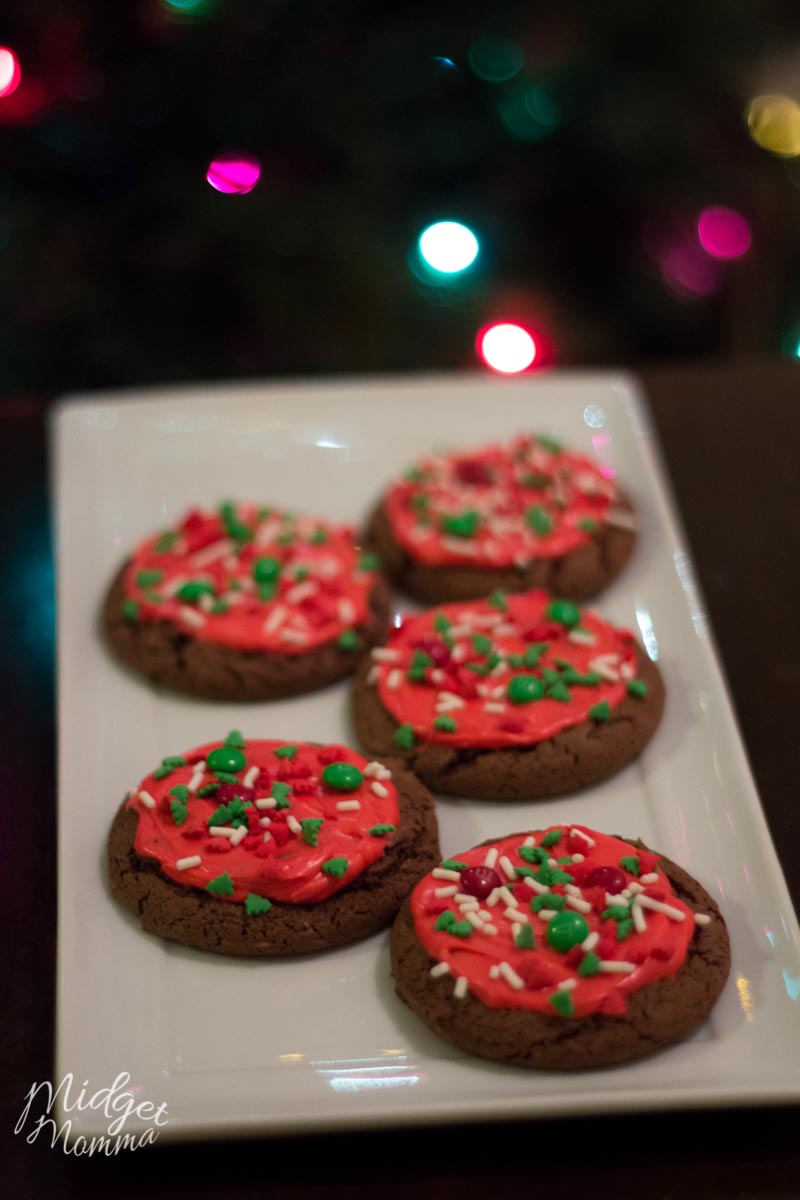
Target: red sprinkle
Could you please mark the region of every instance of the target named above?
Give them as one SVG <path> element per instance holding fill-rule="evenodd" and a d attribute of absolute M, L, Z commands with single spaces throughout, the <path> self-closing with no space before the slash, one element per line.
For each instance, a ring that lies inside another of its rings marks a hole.
<path fill-rule="evenodd" d="M 229 852 L 231 848 L 229 841 L 227 837 L 216 837 L 206 844 L 205 851 L 219 854 Z"/>
<path fill-rule="evenodd" d="M 324 766 L 347 759 L 347 749 L 339 745 L 330 745 L 325 747 L 320 748 L 317 755 L 320 764 Z"/>

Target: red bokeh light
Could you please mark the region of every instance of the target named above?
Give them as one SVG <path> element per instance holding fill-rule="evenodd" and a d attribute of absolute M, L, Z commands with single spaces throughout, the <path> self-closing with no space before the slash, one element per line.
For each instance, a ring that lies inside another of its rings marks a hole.
<path fill-rule="evenodd" d="M 9 96 L 19 87 L 21 79 L 21 69 L 18 58 L 10 48 L 0 47 L 0 99 Z"/>
<path fill-rule="evenodd" d="M 523 326 L 514 322 L 494 322 L 483 328 L 479 333 L 476 340 L 476 348 L 479 356 L 488 367 L 498 373 L 508 375 L 518 374 L 530 369 L 537 356 L 537 344 L 531 332 Z"/>

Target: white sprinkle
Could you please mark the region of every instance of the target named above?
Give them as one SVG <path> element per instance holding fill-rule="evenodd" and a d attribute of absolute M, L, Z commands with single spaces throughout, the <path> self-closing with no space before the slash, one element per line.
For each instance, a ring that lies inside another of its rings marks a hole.
<path fill-rule="evenodd" d="M 628 886 L 627 890 L 630 894 L 635 895 L 642 892 L 644 889 L 642 885 L 638 882 L 632 881 Z"/>
<path fill-rule="evenodd" d="M 647 923 L 643 912 L 639 903 L 636 899 L 631 906 L 631 913 L 636 931 L 640 933 L 646 931 Z"/>
<path fill-rule="evenodd" d="M 280 631 L 281 640 L 292 643 L 302 645 L 307 643 L 309 639 L 308 634 L 303 632 L 287 628 L 285 628 Z"/>
<path fill-rule="evenodd" d="M 391 771 L 378 761 L 372 761 L 363 769 L 363 775 L 368 778 L 373 778 L 382 780 L 391 778 Z"/>
<path fill-rule="evenodd" d="M 484 924 L 482 932 L 487 935 L 492 936 L 496 935 L 498 931 L 495 925 L 488 923 Z"/>
<path fill-rule="evenodd" d="M 572 895 L 568 895 L 566 898 L 566 903 L 569 907 L 573 908 L 582 913 L 587 913 L 592 911 L 591 904 L 579 897 Z"/>
<path fill-rule="evenodd" d="M 508 907 L 518 907 L 518 901 L 510 890 L 507 887 L 503 886 L 497 889 L 499 897 Z"/>
<path fill-rule="evenodd" d="M 644 907 L 663 914 L 677 921 L 682 921 L 686 918 L 683 911 L 662 902 L 654 899 L 644 894 L 640 894 L 637 899 L 637 903 Z"/>
<path fill-rule="evenodd" d="M 176 861 L 176 867 L 180 872 L 200 865 L 202 861 L 200 854 L 181 858 Z"/>
<path fill-rule="evenodd" d="M 464 707 L 465 703 L 463 698 L 451 692 L 444 690 L 437 695 L 437 705 L 446 704 L 456 708 Z"/>
<path fill-rule="evenodd" d="M 513 636 L 517 635 L 517 630 L 515 626 L 508 622 L 504 622 L 495 626 L 493 630 L 493 634 L 498 637 Z"/>
<path fill-rule="evenodd" d="M 535 839 L 533 835 L 529 835 L 521 844 L 522 846 L 527 848 L 531 848 L 535 846 Z"/>
<path fill-rule="evenodd" d="M 484 909 L 479 909 L 479 916 L 485 921 L 491 921 L 493 913 L 492 914 Z"/>
<path fill-rule="evenodd" d="M 376 795 L 384 799 L 389 793 L 384 784 L 378 781 L 373 781 L 370 786 L 370 790 Z"/>
<path fill-rule="evenodd" d="M 619 661 L 617 655 L 610 654 L 598 656 L 589 662 L 589 670 L 600 675 L 602 679 L 608 682 L 619 682 L 619 672 L 615 664 Z"/>
<path fill-rule="evenodd" d="M 590 646 L 595 644 L 596 638 L 591 632 L 583 630 L 571 630 L 568 635 L 568 641 L 574 644 L 579 645 Z"/>
<path fill-rule="evenodd" d="M 577 981 L 572 978 L 561 980 L 556 986 L 556 990 L 563 991 L 572 991 L 577 985 Z"/>
<path fill-rule="evenodd" d="M 619 895 L 623 896 L 626 899 L 630 899 L 632 894 L 630 888 L 626 886 Z"/>
<path fill-rule="evenodd" d="M 241 825 L 236 828 L 230 838 L 230 842 L 232 846 L 238 845 L 249 833 L 249 827 L 246 825 Z"/>
<path fill-rule="evenodd" d="M 580 897 L 582 893 L 580 888 L 573 884 L 565 884 L 565 892 L 571 895 Z"/>
<path fill-rule="evenodd" d="M 454 988 L 454 996 L 458 999 L 462 999 L 466 997 L 468 988 L 467 980 L 465 976 L 460 976 L 456 982 Z"/>
<path fill-rule="evenodd" d="M 356 616 L 356 609 L 354 603 L 348 598 L 341 598 L 338 603 L 337 609 L 339 620 L 346 625 L 351 625 L 355 622 Z"/>
<path fill-rule="evenodd" d="M 466 646 L 462 643 L 454 646 L 451 652 L 451 659 L 455 662 L 462 662 L 467 657 L 468 651 Z"/>
<path fill-rule="evenodd" d="M 493 907 L 498 904 L 500 896 L 500 888 L 497 887 L 492 889 L 485 901 L 488 907 Z"/>
<path fill-rule="evenodd" d="M 448 631 L 450 637 L 455 640 L 468 635 L 470 631 L 470 625 L 466 623 L 460 624 L 453 624 Z"/>
<path fill-rule="evenodd" d="M 585 856 L 580 853 L 576 853 L 572 855 L 573 863 L 581 863 L 585 860 Z"/>
<path fill-rule="evenodd" d="M 259 774 L 259 768 L 257 765 L 253 765 L 248 769 L 243 778 L 243 786 L 250 788 L 254 786 L 256 780 Z"/>
<path fill-rule="evenodd" d="M 500 974 L 499 967 L 497 964 L 493 964 L 489 969 L 489 978 L 494 980 L 498 978 Z"/>
<path fill-rule="evenodd" d="M 193 566 L 197 568 L 201 568 L 231 553 L 234 549 L 234 544 L 232 540 L 228 539 L 222 539 L 202 549 L 192 555 L 191 560 Z"/>
<path fill-rule="evenodd" d="M 581 948 L 587 953 L 595 948 L 598 942 L 600 936 L 598 932 L 591 932 L 581 944 Z"/>
<path fill-rule="evenodd" d="M 287 818 L 287 826 L 292 832 L 298 835 L 302 833 L 302 827 L 299 822 L 291 813 Z"/>
<path fill-rule="evenodd" d="M 520 976 L 513 969 L 508 962 L 504 961 L 498 964 L 499 968 L 499 974 L 510 986 L 516 990 L 520 990 L 524 988 L 524 982 Z"/>
<path fill-rule="evenodd" d="M 505 673 L 508 668 L 507 664 L 503 661 L 500 661 L 493 667 L 489 673 L 489 677 L 495 677 L 504 673 Z"/>
<path fill-rule="evenodd" d="M 552 910 L 545 908 L 539 910 L 538 916 L 543 920 L 548 921 L 554 916 L 557 915 L 557 910 Z"/>
<path fill-rule="evenodd" d="M 612 960 L 599 960 L 599 970 L 601 973 L 618 974 L 630 974 L 634 972 L 635 968 L 635 964 L 627 962 Z"/>
<path fill-rule="evenodd" d="M 497 861 L 499 852 L 496 847 L 491 847 L 485 856 L 483 865 L 490 868 L 494 868 Z"/>
<path fill-rule="evenodd" d="M 210 836 L 223 837 L 231 838 L 235 832 L 234 828 L 230 826 L 210 826 L 208 830 Z"/>
<path fill-rule="evenodd" d="M 211 610 L 215 602 L 214 597 L 208 594 L 204 594 L 199 597 L 198 602 L 199 606 L 207 613 Z"/>
<path fill-rule="evenodd" d="M 519 909 L 509 907 L 504 910 L 504 914 L 509 921 L 523 924 L 528 923 L 528 917 Z"/>
<path fill-rule="evenodd" d="M 439 668 L 435 668 L 430 671 L 430 679 L 433 684 L 437 686 L 444 682 L 446 677 L 444 671 Z"/>
<path fill-rule="evenodd" d="M 658 882 L 658 872 L 651 872 L 641 876 L 639 881 L 641 884 L 648 885 L 653 884 Z"/>
<path fill-rule="evenodd" d="M 502 612 L 493 612 L 495 613 L 473 614 L 473 621 L 476 626 L 481 626 L 490 627 L 495 625 L 504 620 Z"/>
<path fill-rule="evenodd" d="M 248 593 L 252 593 L 256 591 L 256 581 L 251 577 L 247 576 L 240 579 L 239 581 L 241 590 Z"/>
<path fill-rule="evenodd" d="M 450 973 L 450 968 L 448 964 L 442 961 L 434 965 L 430 970 L 430 975 L 435 979 Z"/>
<path fill-rule="evenodd" d="M 161 594 L 166 598 L 172 598 L 188 579 L 185 575 L 178 575 L 167 581 L 161 588 Z"/>
<path fill-rule="evenodd" d="M 557 860 L 553 857 L 549 857 L 547 861 L 547 865 L 551 867 L 557 867 Z"/>
<path fill-rule="evenodd" d="M 386 682 L 388 687 L 392 690 L 396 690 L 401 684 L 403 677 L 403 671 L 399 668 L 394 668 L 388 672 Z"/>
<path fill-rule="evenodd" d="M 453 553 L 469 557 L 475 557 L 478 553 L 478 548 L 474 541 L 469 539 L 459 539 L 444 537 L 441 540 L 441 546 Z"/>
<path fill-rule="evenodd" d="M 205 767 L 205 763 L 195 765 L 194 774 L 193 774 L 187 786 L 189 792 L 194 793 L 198 790 L 202 782 Z"/>
<path fill-rule="evenodd" d="M 695 923 L 700 926 L 705 926 L 711 923 L 711 916 L 703 913 L 695 913 L 694 916 Z"/>
<path fill-rule="evenodd" d="M 432 874 L 434 878 L 453 881 L 457 883 L 460 879 L 460 872 L 446 868 L 438 867 L 433 869 Z"/>
<path fill-rule="evenodd" d="M 595 846 L 595 841 L 588 835 L 581 830 L 574 827 L 570 831 L 571 835 L 577 836 L 582 838 L 590 848 Z"/>
<path fill-rule="evenodd" d="M 631 679 L 635 676 L 635 667 L 630 662 L 624 662 L 619 669 L 621 678 L 627 681 Z"/>
<path fill-rule="evenodd" d="M 458 888 L 454 885 L 452 886 L 443 887 L 435 889 L 434 894 L 437 898 L 445 898 L 456 895 Z"/>
<path fill-rule="evenodd" d="M 478 900 L 475 896 L 461 892 L 457 892 L 455 896 L 455 901 L 460 904 L 470 902 L 472 902 L 476 905 L 478 905 Z M 441 868 L 439 869 L 446 870 Z"/>
<path fill-rule="evenodd" d="M 186 606 L 180 606 L 178 609 L 178 615 L 186 624 L 196 628 L 201 628 L 206 623 L 205 618 L 202 614 Z"/>
<path fill-rule="evenodd" d="M 539 894 L 543 894 L 549 891 L 549 888 L 526 874 L 523 878 L 523 884 Z"/>
<path fill-rule="evenodd" d="M 271 824 L 271 818 L 265 816 L 259 819 L 259 825 L 263 828 L 268 828 Z"/>
<path fill-rule="evenodd" d="M 263 835 L 263 843 L 266 843 L 272 839 L 271 832 L 265 831 Z"/>
<path fill-rule="evenodd" d="M 344 800 L 336 802 L 336 809 L 343 812 L 360 810 L 360 802 L 354 798 L 349 800 Z M 374 791 L 376 786 L 380 787 L 383 785 L 377 784 L 372 785 Z"/>
<path fill-rule="evenodd" d="M 288 611 L 285 606 L 281 604 L 277 604 L 264 622 L 263 631 L 264 635 L 270 635 L 276 631 L 288 615 Z"/>
<path fill-rule="evenodd" d="M 605 899 L 607 905 L 620 905 L 625 906 L 626 897 L 620 893 L 621 894 L 611 894 L 606 891 Z"/>
<path fill-rule="evenodd" d="M 291 605 L 297 605 L 310 596 L 315 594 L 318 590 L 319 586 L 317 582 L 311 579 L 307 579 L 297 584 L 286 592 L 284 597 L 287 603 Z"/>
<path fill-rule="evenodd" d="M 366 684 L 369 686 L 375 686 L 380 674 L 380 669 L 377 664 L 373 664 L 370 668 L 366 677 Z"/>
<path fill-rule="evenodd" d="M 509 880 L 516 880 L 517 876 L 516 870 L 506 855 L 499 858 L 499 865 Z"/>
<path fill-rule="evenodd" d="M 489 701 L 484 706 L 484 711 L 488 713 L 501 714 L 506 711 L 506 705 L 495 701 Z"/>
<path fill-rule="evenodd" d="M 459 902 L 457 897 L 455 897 L 460 912 L 465 913 L 469 911 L 479 912 L 479 905 L 476 899 L 472 898 L 471 902 L 463 901 Z"/>
<path fill-rule="evenodd" d="M 471 911 L 466 911 L 464 915 L 467 921 L 478 931 L 482 931 L 484 927 L 484 922 L 480 917 L 477 912 Z"/>
<path fill-rule="evenodd" d="M 255 807 L 260 810 L 274 809 L 278 802 L 273 798 L 269 797 L 270 798 L 260 798 L 255 801 Z"/>
<path fill-rule="evenodd" d="M 396 662 L 400 657 L 399 651 L 383 647 L 375 647 L 370 652 L 373 660 L 377 662 Z"/>
<path fill-rule="evenodd" d="M 138 798 L 145 807 L 152 810 L 156 807 L 156 802 L 150 793 L 144 790 L 140 790 L 138 793 Z"/>

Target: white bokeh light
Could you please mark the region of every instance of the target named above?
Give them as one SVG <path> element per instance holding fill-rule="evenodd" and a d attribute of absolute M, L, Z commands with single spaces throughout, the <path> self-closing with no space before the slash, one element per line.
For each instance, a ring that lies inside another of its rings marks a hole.
<path fill-rule="evenodd" d="M 440 272 L 450 274 L 463 271 L 473 263 L 479 252 L 478 240 L 469 228 L 457 222 L 443 221 L 428 226 L 420 236 L 418 244 L 420 254 L 428 266 Z"/>

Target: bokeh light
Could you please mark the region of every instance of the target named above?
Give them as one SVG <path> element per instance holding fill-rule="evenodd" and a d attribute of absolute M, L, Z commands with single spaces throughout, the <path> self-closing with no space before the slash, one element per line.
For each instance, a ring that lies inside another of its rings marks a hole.
<path fill-rule="evenodd" d="M 174 12 L 190 16 L 197 16 L 205 14 L 213 5 L 213 0 L 161 0 L 163 7 Z"/>
<path fill-rule="evenodd" d="M 0 99 L 10 95 L 18 88 L 21 78 L 21 70 L 18 58 L 10 48 L 0 47 Z"/>
<path fill-rule="evenodd" d="M 474 74 L 479 78 L 488 82 L 505 82 L 517 74 L 524 64 L 524 54 L 520 46 L 510 39 L 502 36 L 486 35 L 476 40 L 468 49 L 468 62 Z"/>
<path fill-rule="evenodd" d="M 490 325 L 479 332 L 476 343 L 478 353 L 486 365 L 496 372 L 509 375 L 521 373 L 529 368 L 535 360 L 537 351 L 536 344 L 530 332 L 522 326 L 514 323 L 497 323 Z"/>
<path fill-rule="evenodd" d="M 720 281 L 720 267 L 702 251 L 699 245 L 688 237 L 684 239 L 678 237 L 666 243 L 661 250 L 658 259 L 664 281 L 668 288 L 680 298 L 702 297 L 711 295 L 718 289 Z"/>
<path fill-rule="evenodd" d="M 747 107 L 745 115 L 751 137 L 762 148 L 780 157 L 794 157 L 800 155 L 800 105 L 789 96 L 768 94 L 758 96 L 751 100 Z"/>
<path fill-rule="evenodd" d="M 479 252 L 479 243 L 474 233 L 466 226 L 460 223 L 451 221 L 441 221 L 428 226 L 419 237 L 418 244 L 419 253 L 426 264 L 437 271 L 448 274 L 459 273 L 473 264 Z"/>
<path fill-rule="evenodd" d="M 238 150 L 231 150 L 220 154 L 210 163 L 206 175 L 207 182 L 219 192 L 227 194 L 246 194 L 253 190 L 259 181 L 261 170 L 260 162 L 253 154 Z"/>
<path fill-rule="evenodd" d="M 734 259 L 745 255 L 751 246 L 752 238 L 749 224 L 741 214 L 730 208 L 722 206 L 714 206 L 706 209 L 700 214 L 697 224 L 697 232 L 700 243 L 706 252 L 713 257 L 721 259 Z"/>

